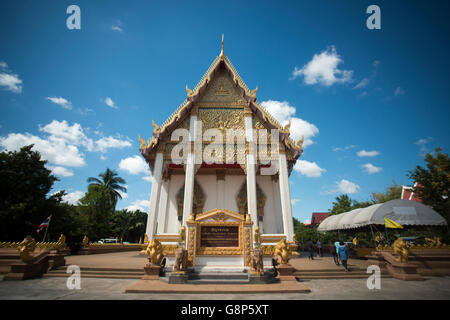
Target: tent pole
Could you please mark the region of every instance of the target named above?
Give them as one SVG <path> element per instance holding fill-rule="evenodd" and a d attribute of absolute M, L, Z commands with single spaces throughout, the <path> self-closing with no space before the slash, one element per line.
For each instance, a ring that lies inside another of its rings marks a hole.
<path fill-rule="evenodd" d="M 375 238 L 373 230 L 372 225 L 369 225 L 371 231 L 373 242 L 374 240 L 374 247 L 376 248 L 377 247 Z"/>
<path fill-rule="evenodd" d="M 340 242 L 341 239 L 339 230 L 337 230 L 338 232 L 338 239 Z"/>

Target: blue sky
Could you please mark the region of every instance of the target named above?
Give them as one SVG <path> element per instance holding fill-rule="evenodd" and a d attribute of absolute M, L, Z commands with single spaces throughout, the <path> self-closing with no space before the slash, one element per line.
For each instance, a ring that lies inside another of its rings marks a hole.
<path fill-rule="evenodd" d="M 128 193 L 117 207 L 147 208 L 151 185 L 139 152 L 138 134 L 148 139 L 152 132 L 152 119 L 161 124 L 186 97 L 185 84 L 194 87 L 219 52 L 221 35 L 225 33 L 225 52 L 249 87 L 259 87 L 257 98 L 282 121 L 291 119 L 293 135 L 306 135 L 304 152 L 290 179 L 294 216 L 303 221 L 309 220 L 312 212 L 328 211 L 335 197 L 345 192 L 359 201 L 369 200 L 371 192 L 380 192 L 394 180 L 399 184 L 413 184 L 405 175 L 417 165 L 422 165 L 424 153 L 440 146 L 447 153 L 449 148 L 449 58 L 448 2 L 378 1 L 220 1 L 19 1 L 0 2 L 0 148 L 17 149 L 24 144 L 33 143 L 49 161 L 48 165 L 61 180 L 54 185 L 54 191 L 64 189 L 71 195 L 66 199 L 72 201 L 86 191 L 88 177 L 97 175 L 108 167 L 116 170 L 127 181 Z M 366 8 L 373 3 L 381 8 L 381 30 L 368 30 Z M 73 3 L 81 8 L 81 30 L 68 30 L 66 9 Z"/>

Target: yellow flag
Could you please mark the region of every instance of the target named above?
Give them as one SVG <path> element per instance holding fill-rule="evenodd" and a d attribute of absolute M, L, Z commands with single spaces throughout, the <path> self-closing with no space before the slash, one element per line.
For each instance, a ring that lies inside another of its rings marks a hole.
<path fill-rule="evenodd" d="M 392 220 L 385 217 L 384 219 L 386 228 L 399 228 L 403 229 L 403 226 L 396 222 Z"/>

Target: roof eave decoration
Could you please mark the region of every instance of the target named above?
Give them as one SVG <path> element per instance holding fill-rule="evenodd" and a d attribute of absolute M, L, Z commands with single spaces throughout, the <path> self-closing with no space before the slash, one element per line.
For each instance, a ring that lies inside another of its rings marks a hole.
<path fill-rule="evenodd" d="M 237 88 L 240 89 L 242 97 L 243 97 L 252 111 L 262 119 L 270 129 L 278 129 L 280 134 L 280 141 L 283 142 L 295 160 L 299 158 L 303 151 L 303 137 L 299 141 L 295 142 L 289 137 L 290 133 L 290 122 L 284 127 L 267 112 L 257 101 L 256 95 L 258 88 L 250 90 L 244 82 L 228 58 L 224 53 L 223 48 L 223 36 L 222 38 L 222 49 L 220 55 L 215 59 L 199 82 L 193 90 L 189 89 L 188 85 L 186 85 L 187 98 L 163 124 L 159 127 L 153 120 L 153 137 L 146 142 L 139 136 L 140 148 L 141 154 L 146 158 L 157 145 L 162 140 L 171 132 L 191 109 L 194 104 L 201 94 L 207 87 L 220 65 L 224 64 L 230 73 Z"/>

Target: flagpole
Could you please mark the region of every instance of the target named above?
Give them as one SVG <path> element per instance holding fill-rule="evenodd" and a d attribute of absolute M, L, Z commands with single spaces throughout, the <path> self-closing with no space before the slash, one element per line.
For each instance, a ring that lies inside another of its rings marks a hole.
<path fill-rule="evenodd" d="M 45 230 L 43 241 L 41 242 L 45 242 L 45 239 L 50 225 L 51 219 L 51 214 L 50 216 L 48 226 L 46 228 L 46 232 Z"/>

